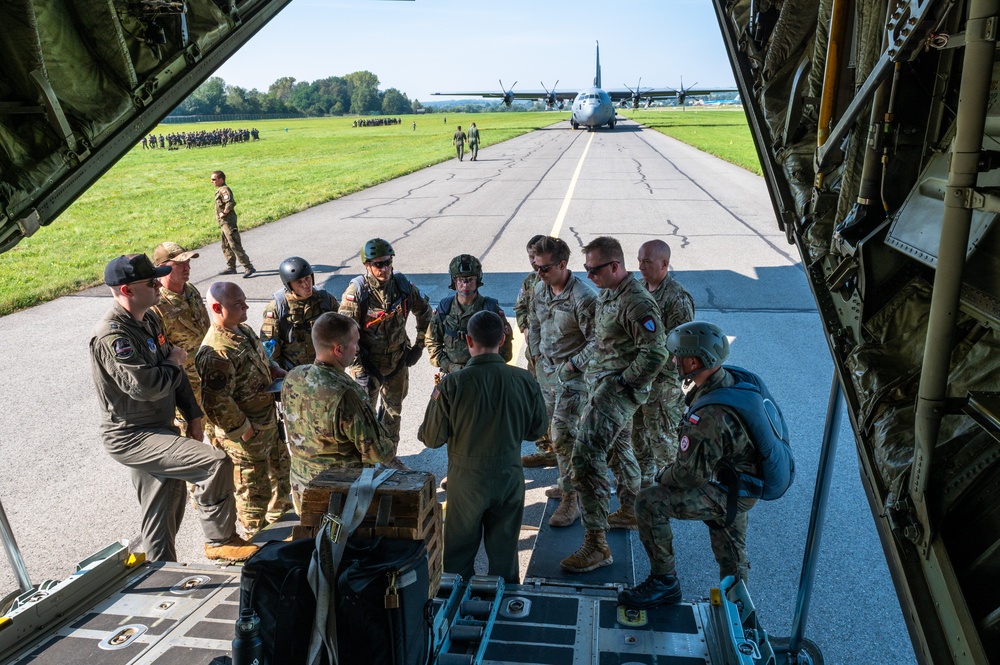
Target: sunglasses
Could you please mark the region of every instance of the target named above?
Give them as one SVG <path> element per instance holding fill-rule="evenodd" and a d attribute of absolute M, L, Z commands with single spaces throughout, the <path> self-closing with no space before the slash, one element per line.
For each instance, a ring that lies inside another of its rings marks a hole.
<path fill-rule="evenodd" d="M 534 270 L 540 274 L 547 274 L 553 267 L 560 262 L 553 262 L 545 265 L 535 265 Z"/>
<path fill-rule="evenodd" d="M 367 264 L 373 267 L 380 269 L 390 267 L 393 263 L 392 259 L 389 259 L 381 261 L 371 261 Z"/>
<path fill-rule="evenodd" d="M 619 262 L 614 260 L 596 266 L 590 267 L 584 265 L 584 269 L 588 276 L 592 276 L 604 268 Z"/>

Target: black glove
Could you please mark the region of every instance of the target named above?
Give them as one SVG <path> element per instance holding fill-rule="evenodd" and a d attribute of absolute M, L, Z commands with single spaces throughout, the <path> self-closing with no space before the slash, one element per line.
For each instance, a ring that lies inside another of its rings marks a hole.
<path fill-rule="evenodd" d="M 416 346 L 408 350 L 406 357 L 406 363 L 408 367 L 414 366 L 418 361 L 422 355 L 424 347 L 421 345 Z"/>

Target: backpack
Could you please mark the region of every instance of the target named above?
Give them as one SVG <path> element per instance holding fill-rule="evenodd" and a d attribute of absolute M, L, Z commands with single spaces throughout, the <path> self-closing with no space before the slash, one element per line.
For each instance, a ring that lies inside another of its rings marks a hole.
<path fill-rule="evenodd" d="M 445 322 L 455 299 L 455 295 L 449 295 L 440 301 L 437 311 L 440 323 L 444 329 L 445 335 L 454 338 L 464 338 L 466 334 L 466 330 L 452 330 L 446 327 Z M 484 296 L 483 310 L 492 312 L 498 315 L 502 312 L 497 299 L 488 296 Z"/>
<path fill-rule="evenodd" d="M 724 465 L 718 472 L 719 482 L 729 493 L 726 526 L 730 525 L 735 515 L 735 503 L 737 498 L 754 498 L 766 500 L 775 500 L 783 496 L 794 481 L 795 464 L 790 444 L 789 430 L 780 410 L 761 378 L 748 370 L 733 366 L 723 366 L 737 381 L 733 386 L 717 389 L 696 400 L 689 408 L 688 415 L 707 405 L 718 405 L 727 407 L 736 413 L 741 424 L 757 450 L 760 473 L 760 477 L 746 473 L 738 473 L 729 465 Z"/>
<path fill-rule="evenodd" d="M 286 295 L 285 289 L 280 289 L 273 294 L 273 298 L 275 302 L 275 317 L 278 324 L 278 332 L 277 337 L 285 342 L 292 343 L 292 331 L 293 327 L 288 320 L 289 306 Z M 336 311 L 333 305 L 332 295 L 323 289 L 314 289 L 314 293 L 318 293 L 321 301 L 321 308 L 323 312 Z"/>

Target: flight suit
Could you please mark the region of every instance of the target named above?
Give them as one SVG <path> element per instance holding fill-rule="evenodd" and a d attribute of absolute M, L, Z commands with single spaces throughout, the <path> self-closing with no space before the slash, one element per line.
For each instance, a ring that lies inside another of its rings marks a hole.
<path fill-rule="evenodd" d="M 674 462 L 677 445 L 676 428 L 684 409 L 684 396 L 681 386 L 681 381 L 672 358 L 668 356 L 667 360 L 659 374 L 652 384 L 648 400 L 637 410 L 633 420 L 631 440 L 641 473 L 641 483 L 643 487 L 652 485 L 657 468 L 664 468 Z M 668 275 L 651 294 L 660 307 L 664 328 L 667 333 L 677 327 L 694 319 L 694 300 L 679 283 Z M 642 284 L 648 289 L 648 282 Z"/>
<path fill-rule="evenodd" d="M 459 302 L 458 297 L 454 297 L 447 315 L 442 318 L 440 313 L 441 305 L 433 310 L 429 325 L 426 329 L 426 342 L 431 364 L 448 373 L 458 371 L 466 365 L 471 357 L 465 337 L 468 323 L 472 316 L 485 308 L 486 297 L 477 292 L 472 304 L 463 305 Z M 497 313 L 503 322 L 505 339 L 500 348 L 500 354 L 506 362 L 510 362 L 513 357 L 512 331 L 502 310 L 498 308 Z"/>
<path fill-rule="evenodd" d="M 243 248 L 235 211 L 236 202 L 231 189 L 228 185 L 222 185 L 217 188 L 215 196 L 215 203 L 216 217 L 221 233 L 221 245 L 223 254 L 229 269 L 235 270 L 237 258 L 246 270 L 253 270 L 252 263 Z"/>
<path fill-rule="evenodd" d="M 166 338 L 174 345 L 184 349 L 188 355 L 183 367 L 198 403 L 201 407 L 201 381 L 195 367 L 195 356 L 211 324 L 205 304 L 198 290 L 190 283 L 185 283 L 182 294 L 175 293 L 166 287 L 161 285 L 159 303 L 152 308 L 160 317 Z M 186 435 L 186 422 L 178 410 L 175 416 L 182 435 Z"/>
<path fill-rule="evenodd" d="M 89 343 L 93 378 L 101 410 L 100 429 L 104 447 L 114 460 L 128 467 L 140 501 L 142 548 L 150 561 L 177 561 L 175 537 L 185 510 L 185 481 L 195 484 L 193 498 L 206 542 L 220 545 L 229 540 L 235 533 L 232 463 L 224 452 L 195 440 L 179 436 L 173 422 L 176 406 L 187 420 L 200 417 L 202 412 L 182 368 L 166 360 L 173 345 L 167 340 L 158 316 L 150 310 L 140 322 L 116 302 L 96 326 Z"/>
<path fill-rule="evenodd" d="M 423 346 L 422 334 L 429 324 L 431 311 L 428 301 L 413 284 L 409 282 L 409 295 L 403 293 L 396 279 L 406 280 L 400 273 L 393 273 L 384 284 L 367 272 L 363 278 L 369 294 L 364 298 L 352 280 L 340 301 L 339 312 L 354 319 L 360 325 L 360 352 L 358 360 L 348 370 L 354 378 L 361 380 L 374 406 L 381 395 L 379 418 L 394 446 L 398 448 L 402 402 L 408 393 L 408 369 L 406 358 L 411 346 L 406 330 L 407 315 L 411 312 L 415 316 L 417 333 L 415 346 Z"/>
<path fill-rule="evenodd" d="M 279 438 L 274 397 L 267 390 L 271 383 L 271 365 L 257 335 L 247 324 L 240 324 L 237 332 L 213 324 L 196 356 L 197 370 L 202 379 L 203 401 L 206 413 L 216 429 L 216 441 L 230 457 L 235 465 L 234 480 L 238 518 L 247 532 L 252 534 L 278 519 L 289 507 L 289 461 L 287 451 Z M 252 427 L 254 434 L 248 441 L 243 441 L 242 436 Z"/>
<path fill-rule="evenodd" d="M 507 364 L 499 354 L 484 354 L 473 357 L 462 371 L 447 376 L 435 387 L 417 436 L 429 449 L 448 445 L 448 507 L 444 541 L 444 571 L 460 574 L 466 580 L 474 574 L 474 562 L 482 540 L 489 562 L 488 574 L 502 576 L 509 583 L 519 583 L 517 547 L 524 507 L 524 477 L 520 459 L 521 442 L 538 438 L 547 428 L 545 404 L 537 384 L 527 371 Z"/>
<path fill-rule="evenodd" d="M 697 415 L 686 415 L 677 428 L 679 443 L 676 461 L 659 475 L 659 483 L 640 492 L 636 504 L 639 537 L 649 557 L 652 574 L 663 575 L 676 571 L 670 519 L 713 521 L 724 523 L 728 499 L 726 490 L 714 482 L 717 470 L 723 463 L 731 464 L 737 473 L 759 474 L 756 448 L 733 410 L 721 405 L 710 405 L 699 408 Z M 747 582 L 750 565 L 746 554 L 747 513 L 757 502 L 752 498 L 739 498 L 737 504 L 737 515 L 732 525 L 723 529 L 710 528 L 711 547 L 719 567 L 720 578 L 730 575 Z M 719 369 L 701 386 L 690 392 L 684 400 L 688 406 L 711 391 L 735 384 L 735 379 L 724 369 Z"/>
<path fill-rule="evenodd" d="M 647 400 L 651 384 L 667 360 L 666 339 L 658 306 L 646 289 L 630 274 L 614 289 L 602 289 L 597 298 L 595 322 L 595 339 L 589 359 L 582 353 L 589 393 L 583 413 L 578 437 L 572 453 L 572 482 L 581 495 L 586 530 L 607 531 L 610 490 L 607 474 L 609 452 L 620 470 L 618 493 L 622 504 L 633 501 L 640 485 L 640 475 L 627 430 L 638 407 Z"/>
<path fill-rule="evenodd" d="M 314 362 L 315 354 L 311 334 L 313 324 L 320 315 L 328 311 L 337 312 L 340 305 L 335 298 L 325 291 L 315 289 L 308 297 L 302 298 L 287 289 L 283 294 L 287 304 L 287 312 L 284 323 L 279 319 L 276 300 L 272 299 L 264 309 L 260 338 L 271 359 L 284 369 L 288 370 L 296 366 Z"/>
<path fill-rule="evenodd" d="M 471 127 L 468 132 L 467 138 L 468 138 L 470 156 L 472 161 L 476 161 L 477 159 L 480 140 L 479 131 L 477 127 Z"/>
<path fill-rule="evenodd" d="M 465 143 L 467 139 L 465 132 L 457 129 L 453 135 L 453 145 L 455 146 L 458 159 L 462 162 L 464 154 Z"/>
<path fill-rule="evenodd" d="M 292 498 L 297 513 L 301 513 L 301 496 L 308 483 L 325 469 L 337 467 L 360 467 L 388 461 L 394 457 L 393 443 L 378 420 L 368 395 L 351 376 L 334 365 L 320 361 L 310 365 L 300 365 L 289 372 L 283 383 L 282 392 L 289 448 L 291 453 L 291 480 Z"/>

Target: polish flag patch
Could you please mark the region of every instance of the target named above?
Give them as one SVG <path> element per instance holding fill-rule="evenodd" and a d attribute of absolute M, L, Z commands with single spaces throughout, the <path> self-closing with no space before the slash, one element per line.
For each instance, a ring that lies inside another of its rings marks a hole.
<path fill-rule="evenodd" d="M 694 414 L 692 414 L 688 416 L 688 418 L 689 422 L 695 425 L 699 424 L 700 420 L 700 417 Z"/>

